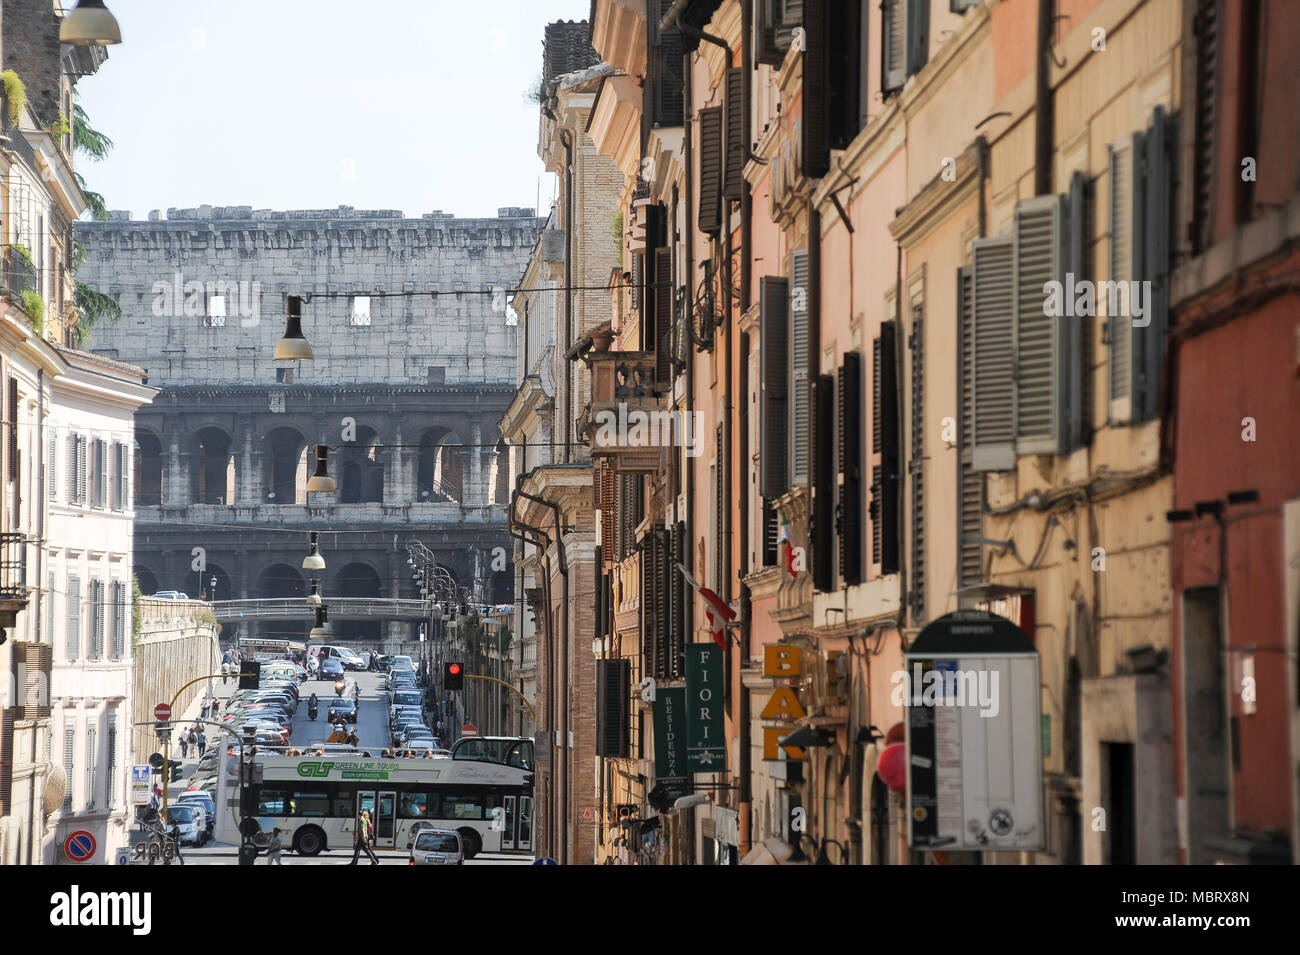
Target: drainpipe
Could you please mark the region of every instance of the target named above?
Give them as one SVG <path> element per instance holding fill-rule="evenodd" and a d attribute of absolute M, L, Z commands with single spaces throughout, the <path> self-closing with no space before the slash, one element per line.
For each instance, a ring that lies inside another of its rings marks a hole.
<path fill-rule="evenodd" d="M 707 42 L 722 47 L 726 53 L 728 66 L 732 65 L 732 51 L 728 44 L 722 38 L 704 32 L 696 27 L 681 20 L 681 14 L 694 0 L 676 0 L 660 21 L 659 27 L 660 31 L 664 31 L 675 28 L 699 41 Z M 742 12 L 742 20 L 748 19 L 750 12 L 745 8 Z M 742 31 L 742 36 L 749 37 L 748 33 Z M 748 3 L 741 6 L 747 7 Z"/>
<path fill-rule="evenodd" d="M 573 219 L 573 132 L 560 127 L 558 132 L 565 149 L 565 242 L 564 347 L 568 350 L 572 344 L 573 300 L 572 279 Z M 564 462 L 569 463 L 571 459 L 573 420 L 572 371 L 570 363 L 565 364 L 564 411 Z"/>
<path fill-rule="evenodd" d="M 683 140 L 683 156 L 685 195 L 685 271 L 689 288 L 693 286 L 695 260 L 694 251 L 695 229 L 694 183 L 692 139 L 690 135 L 692 91 L 690 56 L 683 54 L 682 65 L 685 134 Z M 697 576 L 703 570 L 694 566 L 695 547 L 694 542 L 694 468 L 689 458 L 685 461 L 686 525 L 688 533 L 684 535 L 684 565 Z M 686 366 L 686 410 L 691 411 L 695 408 L 695 356 L 689 352 Z M 687 640 L 694 630 L 694 606 L 693 591 L 688 591 L 686 597 L 688 612 L 686 616 Z"/>
<path fill-rule="evenodd" d="M 559 506 L 539 497 L 517 489 L 518 496 L 535 502 L 552 510 L 555 527 L 554 542 L 558 551 L 559 569 L 563 579 L 561 612 L 562 616 L 560 650 L 561 668 L 566 688 L 571 685 L 569 654 L 569 631 L 570 581 Z M 561 711 L 561 739 L 565 749 L 565 769 L 561 801 L 565 824 L 565 832 L 561 844 L 561 857 L 558 861 L 562 864 L 567 864 L 569 854 L 568 833 L 571 756 L 569 746 L 569 703 L 571 696 L 566 693 Z M 520 475 L 517 486 L 522 483 L 522 478 L 529 475 Z"/>
<path fill-rule="evenodd" d="M 903 254 L 901 243 L 896 243 L 896 291 L 895 376 L 900 386 L 897 404 L 898 433 L 900 442 L 904 441 L 906 418 L 906 403 L 903 389 L 905 363 L 903 357 L 905 345 L 904 326 L 905 303 L 903 296 L 902 270 Z M 904 556 L 906 549 L 905 519 L 906 483 L 907 469 L 904 457 L 900 452 L 897 477 L 898 485 L 897 538 L 900 549 L 898 564 L 899 568 L 899 594 L 900 604 L 898 620 L 901 646 L 906 649 L 906 641 L 902 631 L 909 618 L 909 603 L 907 599 L 906 580 L 907 574 Z"/>
<path fill-rule="evenodd" d="M 1035 112 L 1035 195 L 1042 196 L 1051 193 L 1053 142 L 1054 104 L 1049 70 L 1053 55 L 1051 48 L 1054 23 L 1055 0 L 1038 0 Z"/>
<path fill-rule="evenodd" d="M 751 590 L 742 576 L 740 582 L 739 676 L 738 727 L 739 751 L 737 808 L 739 855 L 743 858 L 750 849 L 752 792 L 751 781 L 752 772 L 750 694 L 744 683 L 744 669 L 750 653 Z M 738 418 L 738 458 L 742 485 L 738 488 L 741 567 L 750 571 L 749 562 L 749 364 L 750 344 L 748 332 L 739 335 L 738 392 L 740 403 Z M 742 175 L 741 222 L 740 309 L 742 316 L 750 304 L 752 233 L 752 196 L 749 183 Z M 750 96 L 752 65 L 750 44 L 742 44 L 741 62 L 742 76 L 742 140 L 748 153 L 750 146 Z M 742 38 L 751 36 L 752 4 L 742 3 Z"/>

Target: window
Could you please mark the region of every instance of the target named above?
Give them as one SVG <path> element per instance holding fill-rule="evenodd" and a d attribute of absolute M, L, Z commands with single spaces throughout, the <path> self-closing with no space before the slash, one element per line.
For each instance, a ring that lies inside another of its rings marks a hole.
<path fill-rule="evenodd" d="M 722 227 L 723 110 L 721 106 L 701 109 L 699 115 L 700 169 L 698 224 L 701 232 L 717 235 Z"/>
<path fill-rule="evenodd" d="M 760 494 L 769 500 L 782 496 L 787 490 L 787 384 L 789 343 L 788 310 L 788 280 L 783 277 L 765 276 L 760 279 L 760 343 L 762 376 L 759 384 L 760 440 Z"/>
<path fill-rule="evenodd" d="M 64 765 L 66 784 L 66 790 L 63 805 L 64 812 L 72 811 L 72 795 L 75 766 L 74 752 L 75 740 L 75 729 L 69 725 L 65 730 Z"/>
<path fill-rule="evenodd" d="M 102 439 L 95 439 L 91 449 L 90 471 L 89 477 L 91 496 L 91 506 L 95 508 L 104 508 L 106 503 L 107 482 L 106 465 L 106 442 Z"/>
<path fill-rule="evenodd" d="M 110 658 L 114 660 L 123 659 L 125 643 L 126 610 L 125 599 L 125 585 L 119 581 L 112 581 L 110 590 L 111 596 L 110 606 L 111 620 L 111 629 Z"/>
<path fill-rule="evenodd" d="M 295 369 L 291 368 L 278 367 L 275 369 L 277 383 L 292 384 L 294 381 L 294 373 Z"/>
<path fill-rule="evenodd" d="M 79 632 L 80 614 L 80 582 L 78 578 L 69 575 L 66 600 L 66 652 L 68 662 L 75 661 L 80 656 L 80 636 Z"/>
<path fill-rule="evenodd" d="M 261 790 L 256 793 L 257 815 L 280 816 L 286 815 L 286 795 L 284 791 L 270 790 Z"/>
<path fill-rule="evenodd" d="M 211 327 L 224 327 L 226 319 L 226 301 L 224 295 L 212 295 L 208 299 L 204 326 Z"/>
<path fill-rule="evenodd" d="M 92 728 L 87 731 L 86 744 L 87 748 L 86 771 L 86 810 L 93 810 L 96 806 L 96 780 L 97 758 L 97 731 Z"/>
<path fill-rule="evenodd" d="M 683 125 L 684 113 L 682 74 L 683 48 L 681 33 L 675 29 L 661 32 L 658 26 L 671 7 L 673 0 L 646 0 L 650 14 L 647 18 L 648 33 L 646 75 L 643 85 L 642 142 L 644 146 L 650 130 L 655 127 L 675 127 Z"/>
<path fill-rule="evenodd" d="M 370 296 L 354 296 L 351 300 L 350 324 L 354 326 L 371 326 Z"/>
<path fill-rule="evenodd" d="M 107 731 L 106 800 L 107 807 L 111 810 L 116 808 L 117 786 L 116 768 L 117 760 L 117 718 L 115 714 L 111 714 L 108 718 Z"/>
<path fill-rule="evenodd" d="M 809 480 L 809 462 L 811 426 L 811 391 L 809 382 L 811 337 L 811 324 L 808 250 L 798 250 L 792 253 L 788 309 L 789 323 L 788 344 L 790 364 L 787 398 L 788 404 L 788 437 L 789 485 L 807 485 Z"/>
<path fill-rule="evenodd" d="M 89 657 L 93 660 L 103 659 L 105 618 L 104 591 L 104 583 L 100 580 L 92 580 L 90 586 L 90 595 L 92 615 L 91 647 Z"/>
<path fill-rule="evenodd" d="M 57 499 L 57 480 L 56 469 L 58 449 L 58 442 L 56 433 L 52 430 L 48 437 L 46 487 L 48 499 L 52 502 Z"/>
<path fill-rule="evenodd" d="M 923 68 L 928 59 L 929 0 L 882 0 L 882 34 L 881 38 L 882 92 L 886 95 L 900 91 L 908 78 Z"/>
<path fill-rule="evenodd" d="M 288 811 L 286 815 L 304 817 L 324 817 L 330 814 L 331 806 L 330 793 L 320 790 L 301 791 L 291 792 L 288 797 Z"/>

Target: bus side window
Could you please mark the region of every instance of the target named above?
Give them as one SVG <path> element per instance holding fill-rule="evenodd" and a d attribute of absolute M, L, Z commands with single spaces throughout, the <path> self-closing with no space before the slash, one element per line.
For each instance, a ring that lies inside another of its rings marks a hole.
<path fill-rule="evenodd" d="M 352 793 L 345 790 L 334 792 L 332 803 L 332 810 L 331 815 L 335 818 L 351 818 L 354 814 Z"/>
<path fill-rule="evenodd" d="M 285 815 L 285 793 L 281 791 L 268 791 L 258 793 L 258 815 L 279 816 Z"/>

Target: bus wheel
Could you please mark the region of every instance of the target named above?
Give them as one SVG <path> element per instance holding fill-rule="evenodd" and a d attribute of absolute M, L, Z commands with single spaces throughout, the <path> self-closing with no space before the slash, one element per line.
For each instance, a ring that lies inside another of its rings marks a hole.
<path fill-rule="evenodd" d="M 316 856 L 325 848 L 325 839 L 323 831 L 314 826 L 308 826 L 296 831 L 294 842 L 294 849 L 298 854 L 306 856 Z"/>
<path fill-rule="evenodd" d="M 461 837 L 463 845 L 465 859 L 471 859 L 481 850 L 481 843 L 478 834 L 472 829 L 465 828 L 458 830 Z"/>

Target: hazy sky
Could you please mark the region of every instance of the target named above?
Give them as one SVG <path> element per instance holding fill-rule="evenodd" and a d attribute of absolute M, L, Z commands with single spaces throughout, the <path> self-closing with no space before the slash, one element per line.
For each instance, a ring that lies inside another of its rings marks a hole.
<path fill-rule="evenodd" d="M 437 208 L 464 217 L 494 215 L 499 206 L 536 206 L 547 207 L 554 187 L 536 154 L 538 107 L 524 98 L 541 71 L 543 25 L 559 19 L 585 19 L 590 0 L 108 0 L 123 35 L 98 73 L 79 82 L 80 100 L 94 126 L 114 139 L 115 150 L 100 164 L 78 155 L 78 167 L 90 189 L 104 194 L 108 206 L 144 219 L 150 209 L 211 204 L 283 209 L 353 207 L 399 209 L 414 217 Z"/>

